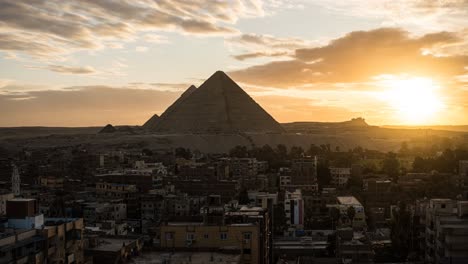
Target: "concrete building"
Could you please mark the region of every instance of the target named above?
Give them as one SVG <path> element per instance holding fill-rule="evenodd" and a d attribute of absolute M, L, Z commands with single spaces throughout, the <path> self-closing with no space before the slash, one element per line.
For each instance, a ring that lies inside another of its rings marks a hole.
<path fill-rule="evenodd" d="M 11 192 L 4 192 L 0 194 L 0 216 L 2 216 L 6 215 L 6 205 L 7 201 L 12 199 L 14 198 L 14 194 Z"/>
<path fill-rule="evenodd" d="M 314 192 L 314 193 L 318 192 L 317 174 L 316 170 L 317 164 L 317 158 L 305 158 L 293 160 L 292 164 L 291 169 L 285 168 L 280 168 L 279 176 L 280 180 L 280 190 L 286 190 L 293 192 L 297 189 L 301 189 L 303 191 Z"/>
<path fill-rule="evenodd" d="M 85 263 L 83 252 L 83 242 L 82 238 L 83 228 L 83 219 L 79 218 L 46 218 L 41 214 L 38 213 L 38 208 L 36 200 L 32 199 L 22 199 L 17 198 L 7 201 L 7 212 L 8 222 L 0 234 L 0 263 Z"/>
<path fill-rule="evenodd" d="M 101 203 L 95 202 L 89 203 L 85 203 L 83 209 L 83 217 L 87 225 L 92 225 L 96 223 L 109 220 L 120 221 L 127 219 L 127 205 L 121 201 L 118 200 L 112 203 Z"/>
<path fill-rule="evenodd" d="M 431 199 L 426 209 L 425 248 L 425 263 L 456 264 L 468 263 L 468 201 L 454 201 L 450 199 Z"/>
<path fill-rule="evenodd" d="M 304 203 L 301 190 L 299 188 L 293 192 L 285 191 L 284 210 L 286 218 L 286 222 L 288 226 L 285 236 L 289 236 L 291 237 L 296 235 L 296 232 L 304 230 Z"/>
<path fill-rule="evenodd" d="M 331 184 L 336 187 L 341 187 L 341 188 L 345 187 L 348 181 L 351 176 L 351 168 L 344 168 L 330 167 L 329 170 L 330 170 L 331 180 Z"/>
<path fill-rule="evenodd" d="M 40 177 L 40 182 L 41 186 L 52 189 L 63 189 L 64 187 L 64 178 L 51 176 L 46 176 L 44 177 Z"/>
<path fill-rule="evenodd" d="M 337 196 L 337 204 L 328 205 L 328 207 L 335 207 L 339 209 L 341 215 L 340 220 L 341 225 L 352 225 L 353 229 L 361 229 L 366 227 L 366 221 L 364 208 L 362 204 L 353 196 Z M 354 207 L 355 213 L 353 220 L 349 219 L 348 214 L 348 207 Z"/>
<path fill-rule="evenodd" d="M 239 211 L 227 212 L 224 217 L 225 224 L 221 225 L 209 225 L 197 222 L 183 223 L 173 222 L 160 226 L 160 246 L 162 250 L 171 251 L 186 251 L 188 250 L 200 252 L 204 251 L 209 252 L 232 252 L 240 255 L 240 263 L 269 263 L 271 237 L 269 230 L 270 225 L 268 212 L 262 208 L 254 207 L 255 208 L 242 207 Z"/>
<path fill-rule="evenodd" d="M 460 160 L 459 163 L 459 167 L 457 185 L 460 187 L 466 189 L 468 189 L 468 160 Z"/>
<path fill-rule="evenodd" d="M 142 238 L 138 236 L 109 236 L 89 235 L 88 238 L 89 242 L 87 247 L 85 251 L 85 255 L 90 257 L 93 259 L 93 263 L 127 263 L 131 258 L 139 255 L 143 247 L 144 243 Z"/>

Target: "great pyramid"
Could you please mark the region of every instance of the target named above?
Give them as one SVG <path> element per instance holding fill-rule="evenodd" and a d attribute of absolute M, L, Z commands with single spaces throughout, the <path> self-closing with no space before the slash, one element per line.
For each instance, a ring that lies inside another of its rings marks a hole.
<path fill-rule="evenodd" d="M 237 133 L 241 132 L 280 133 L 284 131 L 282 127 L 273 118 L 230 78 L 223 71 L 217 71 L 198 88 L 193 89 L 189 88 L 190 92 L 182 96 L 162 114 L 155 127 L 150 130 L 159 133 L 168 133 L 173 134 L 182 133 Z"/>

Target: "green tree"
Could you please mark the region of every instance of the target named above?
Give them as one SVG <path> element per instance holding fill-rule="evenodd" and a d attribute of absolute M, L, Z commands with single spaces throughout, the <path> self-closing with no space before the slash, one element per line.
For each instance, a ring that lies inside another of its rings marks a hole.
<path fill-rule="evenodd" d="M 301 147 L 295 146 L 293 146 L 290 150 L 290 151 L 289 155 L 291 159 L 298 159 L 302 157 L 304 153 L 304 151 Z"/>
<path fill-rule="evenodd" d="M 354 216 L 355 218 L 356 212 L 356 211 L 354 207 L 353 206 L 349 206 L 347 209 L 347 215 L 350 221 L 351 225 L 351 227 L 353 226 Z"/>
<path fill-rule="evenodd" d="M 236 146 L 232 149 L 230 150 L 229 155 L 230 157 L 243 158 L 249 157 L 248 156 L 248 151 L 246 146 L 242 146 L 238 145 L 239 146 Z"/>
<path fill-rule="evenodd" d="M 388 152 L 383 161 L 383 168 L 382 166 L 384 173 L 385 173 L 392 178 L 395 183 L 396 181 L 397 183 L 400 170 L 400 163 L 398 159 L 396 154 L 392 152 Z"/>

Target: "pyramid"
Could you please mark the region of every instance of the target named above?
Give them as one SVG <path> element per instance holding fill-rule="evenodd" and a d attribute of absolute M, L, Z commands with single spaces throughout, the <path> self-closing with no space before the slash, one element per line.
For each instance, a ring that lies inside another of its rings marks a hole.
<path fill-rule="evenodd" d="M 197 89 L 189 89 L 193 90 L 185 96 L 180 98 L 165 111 L 152 131 L 160 133 L 229 133 L 250 132 L 273 133 L 279 133 L 283 132 L 283 128 L 273 118 L 230 78 L 223 71 L 217 71 Z"/>
<path fill-rule="evenodd" d="M 170 106 L 166 109 L 166 111 L 160 116 L 163 118 L 169 114 L 170 113 L 176 110 L 178 106 L 179 105 L 187 98 L 197 89 L 196 86 L 192 85 L 183 93 L 182 93 L 180 97 Z"/>
<path fill-rule="evenodd" d="M 156 125 L 158 122 L 160 118 L 157 114 L 154 114 L 152 117 L 143 124 L 143 128 L 147 129 L 151 129 L 156 126 Z"/>
<path fill-rule="evenodd" d="M 98 132 L 99 134 L 106 133 L 113 133 L 117 132 L 117 129 L 113 126 L 110 124 L 108 124 Z"/>

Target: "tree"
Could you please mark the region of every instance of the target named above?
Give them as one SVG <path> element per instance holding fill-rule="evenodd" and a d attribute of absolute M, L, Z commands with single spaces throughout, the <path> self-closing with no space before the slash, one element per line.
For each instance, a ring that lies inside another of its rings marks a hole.
<path fill-rule="evenodd" d="M 298 159 L 302 157 L 304 153 L 304 151 L 301 147 L 293 146 L 290 150 L 290 151 L 289 155 L 291 159 Z"/>
<path fill-rule="evenodd" d="M 248 192 L 245 188 L 241 190 L 239 194 L 238 199 L 239 204 L 246 205 L 250 203 L 250 200 L 248 196 Z"/>
<path fill-rule="evenodd" d="M 351 223 L 351 226 L 353 226 L 353 223 L 356 212 L 355 208 L 353 206 L 349 206 L 347 209 L 347 215 Z"/>
<path fill-rule="evenodd" d="M 393 212 L 394 218 L 391 225 L 391 235 L 392 247 L 393 255 L 401 261 L 406 261 L 409 251 L 409 228 L 411 223 L 410 219 L 410 215 L 406 208 L 406 203 L 400 202 L 398 208 Z"/>
<path fill-rule="evenodd" d="M 277 145 L 275 152 L 276 152 L 279 159 L 283 160 L 287 159 L 288 150 L 286 146 L 282 144 L 278 144 L 280 145 Z"/>
<path fill-rule="evenodd" d="M 383 161 L 383 170 L 388 176 L 392 177 L 394 182 L 397 182 L 400 170 L 400 163 L 398 159 L 396 154 L 392 152 L 388 152 Z"/>
<path fill-rule="evenodd" d="M 179 158 L 183 158 L 188 160 L 192 158 L 192 154 L 189 148 L 186 149 L 182 147 L 179 147 L 175 149 L 175 156 Z"/>
<path fill-rule="evenodd" d="M 331 207 L 330 210 L 330 216 L 332 221 L 333 229 L 336 229 L 336 224 L 340 217 L 340 213 L 339 209 L 335 207 Z"/>
<path fill-rule="evenodd" d="M 405 141 L 403 141 L 401 145 L 401 147 L 399 151 L 400 154 L 403 155 L 408 155 L 410 151 L 409 150 L 408 143 Z"/>
<path fill-rule="evenodd" d="M 236 146 L 232 149 L 230 150 L 229 155 L 230 157 L 243 158 L 249 157 L 248 156 L 248 151 L 246 146 L 242 146 L 238 145 L 239 146 Z"/>

